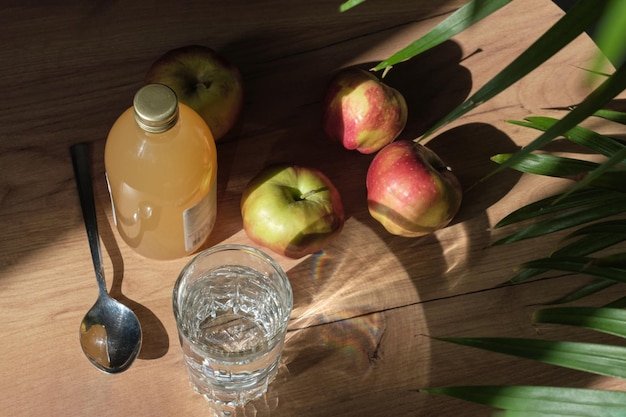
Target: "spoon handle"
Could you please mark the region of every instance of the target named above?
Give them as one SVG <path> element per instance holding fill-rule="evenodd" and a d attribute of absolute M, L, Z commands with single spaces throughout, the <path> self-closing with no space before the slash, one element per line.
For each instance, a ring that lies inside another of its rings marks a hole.
<path fill-rule="evenodd" d="M 77 189 L 81 206 L 83 218 L 86 230 L 98 286 L 101 293 L 107 293 L 103 267 L 95 204 L 91 178 L 91 171 L 88 147 L 87 143 L 79 143 L 70 147 Z"/>

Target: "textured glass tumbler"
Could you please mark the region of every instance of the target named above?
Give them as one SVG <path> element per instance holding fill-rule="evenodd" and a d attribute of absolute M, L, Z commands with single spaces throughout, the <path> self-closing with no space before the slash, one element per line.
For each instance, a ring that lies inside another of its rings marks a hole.
<path fill-rule="evenodd" d="M 185 266 L 177 280 L 173 292 L 173 307 L 185 363 L 193 388 L 212 403 L 217 415 L 227 416 L 236 407 L 241 406 L 265 393 L 278 368 L 286 331 L 293 304 L 292 290 L 287 276 L 278 263 L 264 253 L 254 248 L 241 245 L 221 245 L 209 249 L 198 254 Z"/>

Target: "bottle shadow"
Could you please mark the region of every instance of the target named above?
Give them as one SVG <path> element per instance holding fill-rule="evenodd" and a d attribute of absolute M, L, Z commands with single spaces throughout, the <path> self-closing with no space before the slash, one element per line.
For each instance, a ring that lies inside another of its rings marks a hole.
<path fill-rule="evenodd" d="M 169 349 L 169 338 L 166 330 L 160 319 L 149 309 L 138 302 L 129 298 L 123 294 L 121 289 L 124 275 L 124 263 L 123 258 L 116 241 L 110 224 L 105 217 L 104 219 L 99 219 L 99 226 L 105 226 L 100 228 L 100 235 L 105 249 L 111 260 L 113 267 L 113 277 L 110 291 L 110 295 L 117 300 L 131 309 L 136 315 L 140 323 L 142 331 L 142 345 L 138 358 L 143 359 L 156 359 L 165 355 Z"/>

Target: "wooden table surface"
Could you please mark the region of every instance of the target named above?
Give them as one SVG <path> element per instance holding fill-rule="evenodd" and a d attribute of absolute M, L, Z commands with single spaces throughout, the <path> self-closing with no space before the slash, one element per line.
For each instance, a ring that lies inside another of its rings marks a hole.
<path fill-rule="evenodd" d="M 462 208 L 452 225 L 432 235 L 414 239 L 389 236 L 367 213 L 364 177 L 371 157 L 348 151 L 324 138 L 320 127 L 321 95 L 331 74 L 343 66 L 375 63 L 418 37 L 461 5 L 463 1 L 370 1 L 343 15 L 337 11 L 340 0 L 246 2 L 242 1 L 116 2 L 48 2 L 35 0 L 0 6 L 0 315 L 0 414 L 8 416 L 208 416 L 208 404 L 188 386 L 171 305 L 171 287 L 188 258 L 165 262 L 146 260 L 127 247 L 114 229 L 104 177 L 103 150 L 107 131 L 120 113 L 128 107 L 150 64 L 164 51 L 190 43 L 214 47 L 240 66 L 246 83 L 245 110 L 231 137 L 218 145 L 218 218 L 207 246 L 223 243 L 250 243 L 242 228 L 238 199 L 247 181 L 266 164 L 279 161 L 310 165 L 325 171 L 342 193 L 348 219 L 340 237 L 322 253 L 296 260 L 275 256 L 290 275 L 295 301 L 280 372 L 267 394 L 237 414 L 248 416 L 488 416 L 488 408 L 417 392 L 421 387 L 474 384 L 547 384 L 590 387 L 617 387 L 616 381 L 434 341 L 429 336 L 476 336 L 573 337 L 597 341 L 598 335 L 553 328 L 536 330 L 529 321 L 536 303 L 548 302 L 587 280 L 583 277 L 549 278 L 512 287 L 497 288 L 521 262 L 547 255 L 561 236 L 502 247 L 488 247 L 503 231 L 490 229 L 499 219 L 521 205 L 563 189 L 565 183 L 505 172 L 468 189 L 494 167 L 489 158 L 492 154 L 511 151 L 535 138 L 537 133 L 505 123 L 534 114 L 562 116 L 546 108 L 574 104 L 589 92 L 580 69 L 596 51 L 586 35 L 509 90 L 443 130 L 426 143 L 454 168 L 466 191 Z M 563 14 L 548 0 L 516 1 L 458 37 L 415 59 L 395 67 L 386 79 L 406 95 L 411 118 L 401 138 L 414 138 L 493 76 Z M 79 323 L 96 298 L 97 291 L 67 147 L 82 140 L 92 144 L 94 182 L 107 281 L 113 295 L 136 311 L 144 330 L 144 344 L 138 360 L 123 374 L 107 375 L 90 366 L 78 343 Z"/>

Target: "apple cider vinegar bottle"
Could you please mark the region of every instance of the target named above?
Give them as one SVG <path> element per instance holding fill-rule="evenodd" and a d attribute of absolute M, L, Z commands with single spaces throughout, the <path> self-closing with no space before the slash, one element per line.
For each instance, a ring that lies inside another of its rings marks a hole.
<path fill-rule="evenodd" d="M 132 106 L 119 117 L 112 127 L 107 138 L 104 155 L 107 180 L 113 208 L 114 221 L 123 240 L 139 254 L 154 259 L 175 259 L 191 254 L 204 243 L 214 226 L 216 215 L 216 197 L 217 157 L 214 139 L 206 123 L 195 111 L 178 101 L 176 95 L 170 88 L 160 84 L 149 84 L 140 89 L 135 95 Z"/>

